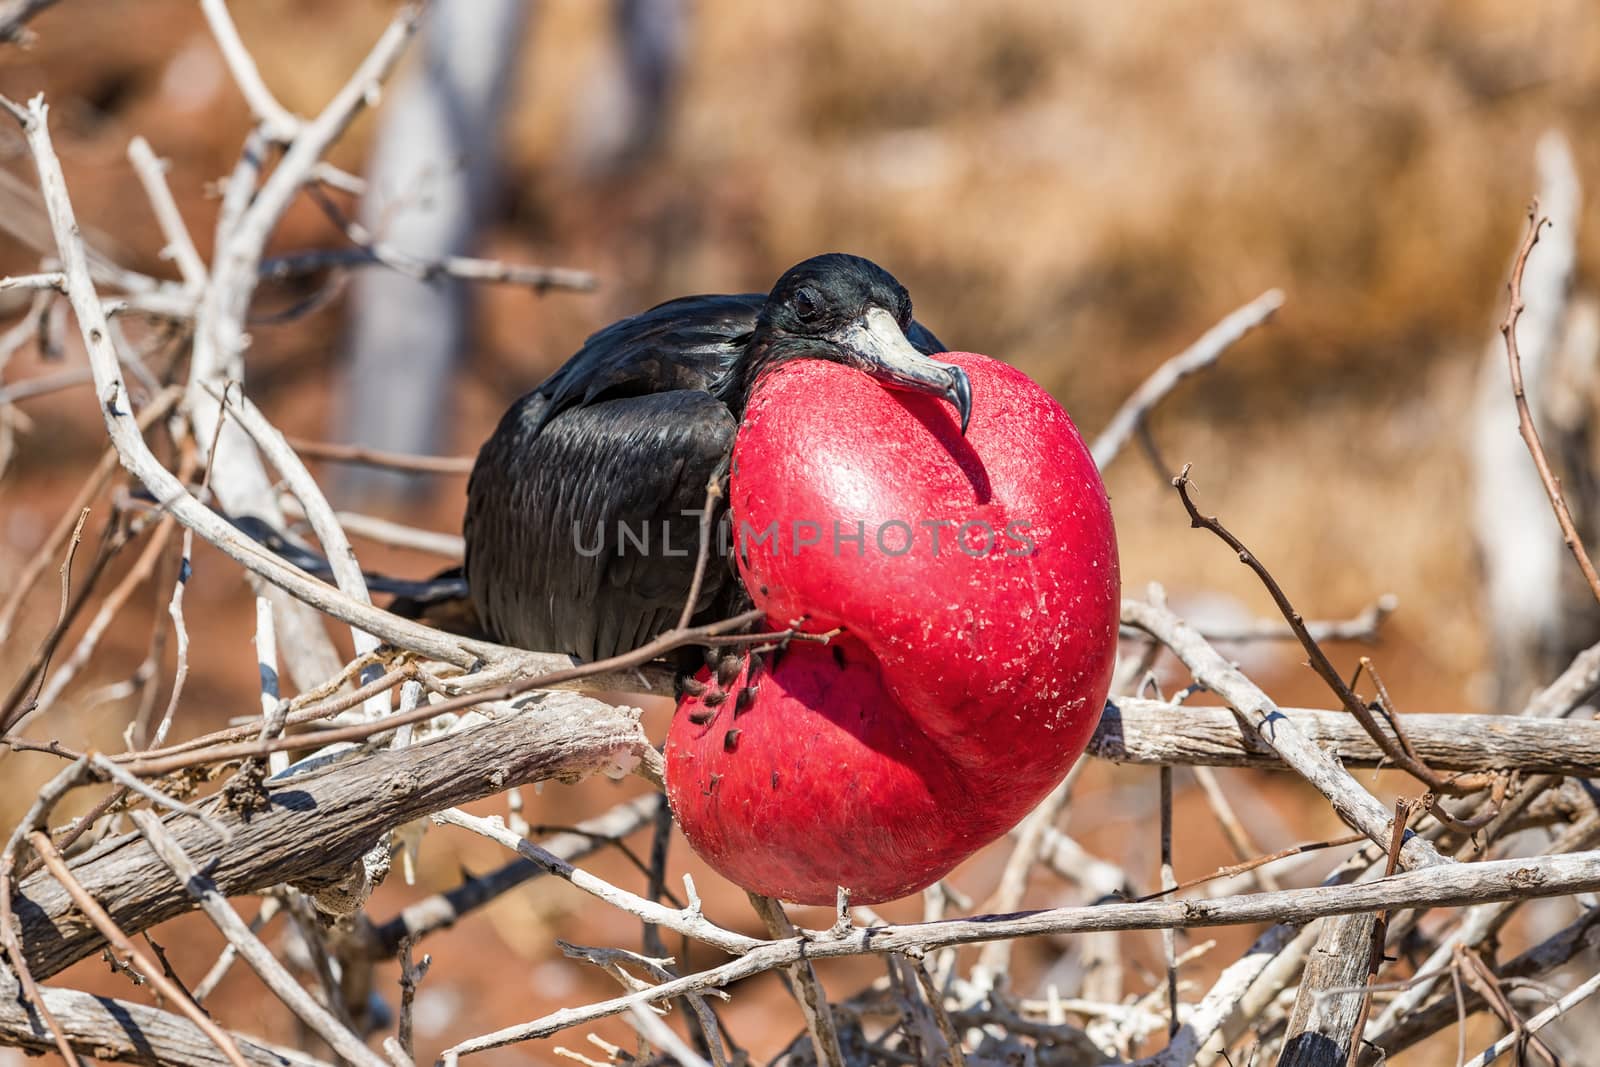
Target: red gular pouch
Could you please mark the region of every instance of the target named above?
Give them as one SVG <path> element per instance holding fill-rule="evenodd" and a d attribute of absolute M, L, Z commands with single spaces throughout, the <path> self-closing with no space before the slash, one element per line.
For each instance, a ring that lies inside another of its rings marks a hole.
<path fill-rule="evenodd" d="M 1120 588 L 1115 538 L 1107 496 L 1088 451 L 1062 407 L 1022 372 L 979 354 L 952 353 L 938 357 L 963 368 L 971 380 L 972 415 L 965 437 L 953 408 L 935 398 L 887 388 L 856 370 L 820 360 L 794 360 L 759 381 L 734 443 L 729 490 L 733 543 L 742 579 L 772 629 L 843 631 L 826 645 L 797 642 L 722 687 L 707 669 L 680 702 L 665 749 L 669 801 L 692 847 L 718 871 L 751 891 L 802 904 L 831 904 L 840 885 L 865 904 L 918 892 L 1011 827 L 1058 783 L 1083 751 L 1101 714 L 1116 658 Z"/>

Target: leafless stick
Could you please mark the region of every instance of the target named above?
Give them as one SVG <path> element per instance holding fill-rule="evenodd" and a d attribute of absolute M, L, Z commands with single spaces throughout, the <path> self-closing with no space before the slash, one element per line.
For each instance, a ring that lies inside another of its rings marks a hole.
<path fill-rule="evenodd" d="M 1140 902 L 1159 899 L 1221 879 L 1256 871 L 1269 864 L 1285 859 L 1331 848 L 1345 846 L 1366 840 L 1365 835 L 1357 833 L 1327 840 L 1292 846 L 1272 853 L 1258 855 L 1237 864 L 1222 867 L 1206 875 L 1166 887 L 1160 891 L 1137 898 Z"/>
<path fill-rule="evenodd" d="M 909 950 L 923 951 L 1002 938 L 1099 930 L 1162 929 L 1172 925 L 1188 928 L 1270 921 L 1297 925 L 1320 917 L 1368 912 L 1382 908 L 1458 906 L 1470 902 L 1566 895 L 1600 888 L 1600 852 L 1436 866 L 1362 884 L 1290 890 L 1208 900 L 1051 909 L 1013 917 L 980 917 L 939 923 L 857 927 L 780 942 L 762 942 L 729 963 L 637 993 L 576 1009 L 564 1009 L 543 1018 L 460 1043 L 446 1051 L 461 1056 L 521 1041 L 546 1037 L 560 1030 L 624 1011 L 632 1004 L 654 1001 L 714 988 L 806 958 L 814 959 Z"/>
<path fill-rule="evenodd" d="M 1393 829 L 1389 810 L 1366 790 L 1345 769 L 1291 723 L 1272 700 L 1184 622 L 1165 609 L 1134 601 L 1123 601 L 1122 620 L 1149 633 L 1169 647 L 1182 660 L 1198 682 L 1223 698 L 1284 761 L 1327 797 L 1340 817 L 1349 825 L 1367 834 L 1375 843 L 1386 844 Z M 1448 863 L 1427 841 L 1412 835 L 1402 850 L 1402 862 L 1408 866 L 1430 866 Z"/>
<path fill-rule="evenodd" d="M 812 1043 L 813 1052 L 819 1064 L 829 1067 L 844 1067 L 845 1061 L 828 999 L 812 964 L 803 960 L 786 968 L 785 972 L 792 984 L 792 992 L 801 1008 Z M 772 938 L 782 939 L 798 935 L 779 901 L 753 893 L 748 893 L 751 903 Z"/>
<path fill-rule="evenodd" d="M 1538 202 L 1535 198 L 1528 211 L 1529 228 L 1516 257 L 1508 284 L 1509 299 L 1506 316 L 1499 328 L 1504 340 L 1520 433 L 1532 457 L 1561 529 L 1564 542 L 1572 554 L 1596 598 L 1600 600 L 1600 579 L 1579 535 L 1561 490 L 1560 482 L 1551 469 L 1526 399 L 1516 333 L 1517 322 L 1525 307 L 1522 297 L 1522 282 L 1528 259 L 1547 220 L 1538 216 Z"/>
<path fill-rule="evenodd" d="M 715 475 L 707 483 L 703 505 L 699 515 L 697 559 L 689 589 L 678 622 L 678 628 L 682 629 L 688 626 L 695 613 L 711 550 L 711 529 L 713 518 L 713 504 L 723 493 Z"/>
<path fill-rule="evenodd" d="M 1532 1036 L 1578 1004 L 1600 991 L 1600 973 L 1596 973 L 1548 1008 L 1527 1020 L 1523 1025 L 1522 1034 L 1512 1034 L 1501 1038 L 1486 1048 L 1477 1056 L 1466 1063 L 1463 1067 L 1487 1067 L 1513 1048 L 1525 1033 Z"/>
<path fill-rule="evenodd" d="M 334 697 L 323 693 L 305 693 L 289 701 L 290 710 L 283 721 L 285 728 L 329 718 L 358 705 L 376 692 L 392 688 L 414 674 L 414 668 L 407 664 L 348 692 Z M 193 752 L 213 746 L 260 737 L 261 727 L 251 724 L 226 729 L 160 748 L 128 752 L 112 757 L 114 761 L 123 764 Z M 351 664 L 365 666 L 371 662 L 367 657 L 359 657 Z"/>
<path fill-rule="evenodd" d="M 966 1062 L 961 1038 L 944 1006 L 942 993 L 936 986 L 928 970 L 924 959 L 908 955 L 901 957 L 907 970 L 915 977 L 921 989 L 923 998 L 934 1018 L 935 1024 L 943 1038 L 946 1051 L 945 1067 L 965 1067 Z"/>
<path fill-rule="evenodd" d="M 47 986 L 39 989 L 48 1011 L 60 1022 L 72 1045 L 97 1061 L 144 1064 L 150 1067 L 221 1067 L 229 1062 L 201 1030 L 181 1015 L 137 1003 Z M 18 985 L 4 967 L 0 967 L 0 1045 L 11 1045 L 40 1054 L 54 1047 L 49 1033 L 43 1033 L 17 995 Z M 320 1060 L 235 1034 L 235 1042 L 251 1067 L 333 1067 Z"/>
<path fill-rule="evenodd" d="M 60 272 L 46 272 L 28 275 L 0 277 L 0 292 L 19 289 L 52 290 L 59 292 L 65 292 L 66 276 Z"/>
<path fill-rule="evenodd" d="M 39 578 L 72 535 L 77 516 L 99 495 L 117 468 L 118 452 L 114 447 L 108 447 L 70 505 L 37 552 L 26 563 L 17 577 L 15 586 L 0 611 L 0 642 L 4 641 L 11 633 L 22 604 Z M 154 422 L 168 414 L 181 396 L 181 390 L 168 389 L 154 399 L 140 411 L 137 421 L 137 431 L 142 435 Z"/>
<path fill-rule="evenodd" d="M 217 397 L 220 403 L 244 428 L 296 497 L 323 548 L 338 587 L 347 596 L 361 604 L 371 604 L 364 576 L 350 543 L 316 481 L 281 435 L 245 397 L 230 401 L 225 389 Z M 378 638 L 356 627 L 352 635 L 356 655 L 375 653 L 379 645 Z M 368 718 L 374 718 L 387 713 L 389 706 L 386 694 L 372 697 L 367 706 Z"/>
<path fill-rule="evenodd" d="M 1593 947 L 1600 911 L 1591 909 L 1567 926 L 1500 967 L 1497 974 L 1498 979 L 1524 978 L 1542 974 L 1567 963 L 1581 952 Z M 1448 998 L 1440 997 L 1397 1020 L 1393 1027 L 1380 1030 L 1368 1043 L 1390 1055 L 1395 1055 L 1449 1024 L 1460 1010 L 1477 1011 L 1486 1006 L 1481 997 L 1474 991 L 1466 999 L 1466 1004 L 1459 1008 Z"/>
<path fill-rule="evenodd" d="M 1194 766 L 1193 772 L 1229 843 L 1240 861 L 1248 861 L 1263 854 L 1263 850 L 1254 842 L 1238 817 L 1221 786 L 1216 774 L 1209 766 Z M 1251 869 L 1252 880 L 1263 890 L 1274 890 L 1280 888 L 1275 877 L 1261 866 Z"/>
<path fill-rule="evenodd" d="M 278 671 L 278 657 L 275 622 L 272 601 L 259 595 L 256 599 L 256 631 L 255 642 L 258 667 L 262 715 L 261 740 L 271 740 L 282 735 L 290 703 L 281 698 Z M 269 756 L 269 773 L 276 774 L 288 769 L 287 753 L 278 752 Z"/>
<path fill-rule="evenodd" d="M 1173 482 L 1194 527 L 1210 531 L 1237 553 L 1240 560 L 1256 574 L 1297 636 L 1308 655 L 1312 667 L 1340 699 L 1342 704 L 1384 750 L 1394 764 L 1419 780 L 1432 792 L 1458 794 L 1463 791 L 1455 782 L 1442 778 L 1426 765 L 1408 755 L 1400 745 L 1388 738 L 1366 705 L 1344 681 L 1318 645 L 1305 630 L 1302 618 L 1265 566 L 1243 543 L 1213 516 L 1201 515 L 1190 494 L 1187 464 Z M 1436 817 L 1450 818 L 1434 805 Z"/>
<path fill-rule="evenodd" d="M 434 815 L 437 821 L 469 830 L 514 850 L 585 892 L 641 918 L 732 953 L 744 952 L 761 945 L 761 941 L 712 924 L 694 905 L 682 910 L 669 908 L 611 885 L 510 832 L 498 818 L 480 818 L 452 809 Z"/>
<path fill-rule="evenodd" d="M 1549 1067 L 1561 1067 L 1561 1062 L 1542 1040 L 1527 1030 L 1505 993 L 1500 989 L 1499 980 L 1475 952 L 1462 948 L 1455 953 L 1454 973 L 1459 974 L 1461 980 L 1481 996 L 1490 1009 L 1510 1032 L 1520 1059 L 1524 1059 L 1524 1050 L 1530 1049 Z"/>
<path fill-rule="evenodd" d="M 649 988 L 650 983 L 636 977 L 623 968 L 633 967 L 643 971 L 656 981 L 669 981 L 677 976 L 667 969 L 674 961 L 671 957 L 653 958 L 619 949 L 580 946 L 558 939 L 556 943 L 564 955 L 602 968 L 630 992 Z M 723 1048 L 718 1021 L 701 995 L 690 995 L 682 1001 L 693 1014 L 693 1020 L 705 1037 L 705 1044 L 711 1056 L 712 1067 L 728 1067 L 728 1058 Z M 720 991 L 709 991 L 714 995 L 727 999 L 727 994 Z"/>
<path fill-rule="evenodd" d="M 51 1033 L 58 1051 L 68 1067 L 80 1067 L 80 1061 L 72 1048 L 66 1032 L 46 1003 L 30 971 L 17 933 L 11 900 L 12 892 L 11 877 L 14 854 L 9 848 L 0 859 L 0 946 L 16 974 L 22 995 Z"/>
<path fill-rule="evenodd" d="M 1440 713 L 1410 716 L 1407 733 L 1420 755 L 1437 768 L 1450 771 L 1477 772 L 1504 770 L 1585 778 L 1600 775 L 1600 723 L 1584 720 L 1555 720 L 1496 715 Z M 1095 757 L 1119 763 L 1282 769 L 1286 762 L 1267 741 L 1243 725 L 1229 708 L 1188 704 L 1179 709 L 1161 701 L 1117 696 L 1109 702 L 1087 751 Z M 1343 710 L 1277 708 L 1282 722 L 1335 756 L 1348 767 L 1376 767 L 1388 764 L 1385 751 Z"/>
<path fill-rule="evenodd" d="M 456 562 L 464 559 L 464 539 L 458 534 L 451 534 L 410 526 L 369 515 L 342 510 L 334 513 L 335 518 L 348 535 L 363 538 L 387 545 L 426 553 Z M 284 512 L 292 516 L 303 516 L 303 510 L 287 501 Z"/>
<path fill-rule="evenodd" d="M 1184 379 L 1214 364 L 1228 348 L 1252 330 L 1266 322 L 1284 302 L 1282 290 L 1272 289 L 1228 315 L 1187 349 L 1163 363 L 1124 403 L 1094 442 L 1091 453 L 1098 468 L 1106 469 L 1150 412 Z"/>
<path fill-rule="evenodd" d="M 702 635 L 713 635 L 748 624 L 758 612 L 752 611 L 725 621 L 685 631 L 673 631 L 635 651 L 588 665 L 521 678 L 491 690 L 475 691 L 437 703 L 425 704 L 410 712 L 321 732 L 316 739 L 320 745 L 357 741 L 404 726 L 493 701 L 503 701 L 536 689 L 552 689 L 558 685 L 582 677 L 603 677 L 610 671 L 626 665 L 643 664 L 676 647 L 696 643 Z M 165 757 L 133 757 L 126 762 L 128 770 L 143 777 L 159 776 L 187 767 L 222 761 L 265 756 L 305 745 L 305 739 L 291 737 L 197 749 Z"/>
<path fill-rule="evenodd" d="M 1475 947 L 1494 937 L 1511 915 L 1512 907 L 1507 904 L 1484 904 L 1467 910 L 1456 928 L 1441 937 L 1438 946 L 1423 963 L 1416 978 L 1392 1000 L 1371 1028 L 1376 1032 L 1383 1032 L 1393 1028 L 1424 1003 L 1435 987 L 1437 980 L 1450 966 L 1457 946 Z M 1570 826 L 1554 843 L 1552 851 L 1562 853 L 1591 848 L 1600 840 L 1600 814 L 1592 813 Z"/>
<path fill-rule="evenodd" d="M 72 898 L 79 911 L 92 923 L 115 951 L 146 976 L 147 980 L 209 1037 L 235 1067 L 247 1067 L 233 1037 L 215 1024 L 178 985 L 166 977 L 157 964 L 146 955 L 120 930 L 101 906 L 78 882 L 46 834 L 35 830 L 28 838 L 31 847 Z"/>
<path fill-rule="evenodd" d="M 644 1039 L 671 1056 L 673 1061 L 685 1067 L 712 1067 L 706 1060 L 692 1049 L 658 1017 L 642 1006 L 634 1003 L 629 1009 L 630 1022 Z"/>
<path fill-rule="evenodd" d="M 136 811 L 130 815 L 145 838 L 227 940 L 274 994 L 346 1061 L 366 1067 L 390 1067 L 382 1058 L 374 1053 L 302 987 L 277 960 L 232 908 L 213 882 L 202 873 L 172 837 L 158 817 L 146 811 Z"/>
<path fill-rule="evenodd" d="M 1052 830 L 1066 804 L 1082 764 L 1078 762 L 1068 774 L 1023 821 L 1016 831 L 1016 843 L 1002 871 L 999 883 L 982 910 L 992 912 L 1009 912 L 1019 909 L 1026 890 L 1029 874 L 1041 855 L 1047 833 Z M 998 977 L 1009 970 L 1011 944 L 1003 940 L 985 945 L 973 970 L 973 983 L 983 988 L 991 988 Z"/>
<path fill-rule="evenodd" d="M 178 572 L 168 604 L 167 610 L 173 624 L 176 658 L 173 682 L 168 701 L 151 740 L 158 748 L 164 743 L 173 721 L 187 678 L 189 666 L 188 657 L 189 640 L 183 608 L 184 594 L 192 574 L 194 528 L 186 527 L 183 534 Z M 204 495 L 211 485 L 218 444 L 224 423 L 220 419 L 214 423 L 210 443 L 205 453 L 205 463 L 200 490 Z"/>
<path fill-rule="evenodd" d="M 469 879 L 453 889 L 412 904 L 390 920 L 377 925 L 375 933 L 376 945 L 386 955 L 392 955 L 405 938 L 419 939 L 434 932 L 451 927 L 464 916 L 514 888 L 548 872 L 542 865 L 520 858 L 496 870 Z M 571 831 L 554 835 L 539 844 L 544 851 L 572 863 L 645 826 L 658 805 L 654 794 L 621 803 L 600 816 L 578 823 Z"/>
<path fill-rule="evenodd" d="M 432 629 L 355 602 L 254 544 L 193 498 L 149 450 L 122 404 L 126 389 L 104 323 L 104 315 L 94 295 L 83 246 L 48 133 L 44 104 L 36 100 L 27 112 L 3 100 L 24 123 L 70 283 L 70 296 L 83 333 L 108 429 L 124 463 L 179 520 L 248 569 L 305 602 L 349 624 L 447 662 L 468 668 L 487 656 L 500 661 L 512 657 L 538 663 L 538 654 L 517 654 L 490 644 L 452 639 Z M 386 63 L 394 58 L 387 52 L 399 46 L 393 35 L 405 32 L 403 23 L 386 38 L 387 50 L 375 54 Z M 215 411 L 221 408 L 202 388 L 197 392 Z M 566 657 L 546 657 L 543 662 L 572 661 Z M 610 688 L 625 688 L 626 684 L 612 678 Z M 273 177 L 283 173 L 283 163 Z M 220 283 L 214 277 L 211 290 Z"/>
<path fill-rule="evenodd" d="M 38 706 L 40 693 L 45 682 L 53 652 L 71 619 L 71 570 L 84 526 L 92 509 L 84 507 L 78 516 L 67 543 L 65 557 L 59 569 L 60 579 L 59 609 L 56 622 L 25 671 L 0 713 L 0 739 L 8 734 Z M 24 700 L 23 694 L 30 686 L 34 692 Z"/>
<path fill-rule="evenodd" d="M 231 942 L 225 945 L 212 967 L 194 988 L 194 998 L 197 1004 L 203 1004 L 227 974 L 238 957 L 238 950 Z M 276 896 L 265 896 L 256 917 L 248 925 L 251 933 L 257 935 L 278 913 L 281 907 L 280 898 Z"/>
<path fill-rule="evenodd" d="M 1384 624 L 1398 607 L 1397 597 L 1385 594 L 1347 620 L 1306 620 L 1303 625 L 1316 641 L 1370 643 L 1376 641 Z M 1225 644 L 1270 641 L 1293 641 L 1298 639 L 1295 631 L 1280 619 L 1260 619 L 1238 625 L 1208 624 L 1199 628 L 1208 641 Z"/>
<path fill-rule="evenodd" d="M 128 156 L 151 204 L 167 244 L 164 252 L 172 257 L 187 289 L 198 292 L 205 286 L 208 274 L 204 261 L 200 257 L 165 179 L 165 166 L 142 136 L 136 136 L 129 143 Z M 202 6 L 219 5 L 218 0 L 207 0 Z"/>
<path fill-rule="evenodd" d="M 150 579 L 168 545 L 174 524 L 169 518 L 158 522 L 157 530 L 147 543 L 133 566 L 103 602 L 70 655 L 59 666 L 42 690 L 32 713 L 22 716 L 14 727 L 18 730 L 23 729 L 30 718 L 44 711 L 54 704 L 83 667 L 88 663 L 100 641 L 135 590 Z"/>
<path fill-rule="evenodd" d="M 213 830 L 184 819 L 168 825 L 181 845 L 230 897 L 285 883 L 324 886 L 339 880 L 376 840 L 394 828 L 438 810 L 490 796 L 517 785 L 556 778 L 574 779 L 598 771 L 618 774 L 648 746 L 633 710 L 616 708 L 570 693 L 551 693 L 532 706 L 406 747 L 360 754 L 262 784 L 278 801 L 252 813 L 246 834 L 241 812 L 218 804 L 211 815 L 235 831 L 235 844 L 225 847 Z M 193 909 L 193 903 L 138 833 L 108 840 L 74 873 L 126 930 L 134 933 Z M 72 920 L 72 898 L 44 874 L 22 881 L 17 892 L 33 904 L 18 915 L 26 922 L 21 936 L 35 975 L 44 979 L 103 944 L 93 929 Z M 209 867 L 225 854 L 228 862 Z"/>
<path fill-rule="evenodd" d="M 471 456 L 424 456 L 398 453 L 369 448 L 365 446 L 316 441 L 288 435 L 285 440 L 298 453 L 311 459 L 368 466 L 411 473 L 423 473 L 457 475 L 469 475 L 476 460 Z"/>
<path fill-rule="evenodd" d="M 254 60 L 240 37 L 223 0 L 201 0 L 201 7 L 235 82 L 256 118 L 263 124 L 269 137 L 282 143 L 289 143 L 299 134 L 304 122 L 278 102 L 264 82 Z"/>
<path fill-rule="evenodd" d="M 445 276 L 474 282 L 527 287 L 539 293 L 551 290 L 586 292 L 595 290 L 599 284 L 590 272 L 569 268 L 513 263 L 462 256 L 447 256 L 436 259 L 422 257 L 376 240 L 352 222 L 348 234 L 359 243 L 355 248 L 321 249 L 295 253 L 263 260 L 259 274 L 263 279 L 278 280 L 327 270 L 379 266 L 425 280 Z"/>
<path fill-rule="evenodd" d="M 419 962 L 413 962 L 412 951 L 413 940 L 409 937 L 402 942 L 399 957 L 401 969 L 400 980 L 401 998 L 396 1040 L 406 1062 L 414 1062 L 415 1056 L 413 1036 L 413 1005 L 417 987 L 426 975 L 431 963 L 431 957 L 425 954 Z"/>
<path fill-rule="evenodd" d="M 26 27 L 26 23 L 38 14 L 54 5 L 59 0 L 6 0 L 0 7 L 0 44 L 10 44 L 25 46 L 31 43 L 33 35 Z"/>
<path fill-rule="evenodd" d="M 1163 891 L 1171 891 L 1177 885 L 1173 865 L 1172 767 L 1163 764 L 1158 770 L 1159 810 L 1160 877 Z M 1180 1026 L 1175 931 L 1167 929 L 1162 931 L 1162 944 L 1166 973 L 1166 985 L 1168 1012 L 1168 1039 L 1176 1035 Z"/>
<path fill-rule="evenodd" d="M 43 396 L 47 396 L 72 388 L 92 383 L 92 374 L 88 367 L 72 367 L 58 372 L 34 376 L 0 389 L 0 404 L 13 404 Z"/>

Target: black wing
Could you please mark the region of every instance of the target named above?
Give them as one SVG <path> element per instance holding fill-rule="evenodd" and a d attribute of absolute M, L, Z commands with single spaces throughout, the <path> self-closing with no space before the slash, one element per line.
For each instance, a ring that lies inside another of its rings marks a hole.
<path fill-rule="evenodd" d="M 748 344 L 766 296 L 753 294 L 690 296 L 669 301 L 613 324 L 591 335 L 580 349 L 535 391 L 549 402 L 542 416 L 545 423 L 575 406 L 591 404 L 603 398 L 641 395 L 680 389 L 712 391 Z M 914 321 L 906 335 L 916 349 L 930 355 L 946 350 L 939 340 L 924 326 Z"/>
<path fill-rule="evenodd" d="M 684 389 L 612 399 L 570 409 L 545 423 L 547 400 L 536 391 L 523 398 L 509 411 L 481 453 L 470 482 L 465 527 L 467 584 L 480 622 L 497 640 L 524 648 L 563 652 L 591 661 L 632 650 L 676 625 L 689 590 L 698 553 L 700 519 L 709 479 L 723 476 L 736 425 L 727 407 L 704 391 Z M 736 582 L 714 543 L 696 614 L 724 614 Z"/>
<path fill-rule="evenodd" d="M 672 300 L 615 323 L 590 336 L 579 350 L 535 391 L 549 402 L 542 416 L 546 423 L 575 406 L 592 404 L 601 399 L 680 390 L 710 391 L 745 349 L 765 298 L 760 294 L 691 296 Z"/>

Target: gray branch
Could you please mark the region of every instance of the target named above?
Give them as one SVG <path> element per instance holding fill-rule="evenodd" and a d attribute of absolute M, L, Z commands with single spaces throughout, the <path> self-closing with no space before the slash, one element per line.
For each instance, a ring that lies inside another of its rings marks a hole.
<path fill-rule="evenodd" d="M 285 882 L 313 889 L 338 882 L 384 834 L 408 821 L 530 782 L 581 777 L 634 759 L 648 743 L 633 712 L 567 693 L 549 693 L 530 708 L 460 732 L 447 733 L 405 749 L 375 752 L 290 777 L 266 781 L 264 807 L 248 818 L 216 803 L 211 813 L 235 832 L 231 846 L 197 820 L 175 817 L 166 823 L 172 838 L 228 897 L 249 894 Z M 73 861 L 74 874 L 126 932 L 133 934 L 195 908 L 195 902 L 140 833 L 110 839 Z M 32 972 L 42 980 L 103 947 L 100 935 L 75 911 L 63 887 L 43 871 L 19 885 L 14 905 Z"/>

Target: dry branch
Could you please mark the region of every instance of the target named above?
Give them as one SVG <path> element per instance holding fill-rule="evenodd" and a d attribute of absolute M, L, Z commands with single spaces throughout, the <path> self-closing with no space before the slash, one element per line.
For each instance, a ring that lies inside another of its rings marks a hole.
<path fill-rule="evenodd" d="M 1478 714 L 1416 714 L 1405 717 L 1407 736 L 1420 754 L 1434 767 L 1454 771 L 1518 770 L 1530 773 L 1600 777 L 1600 721 L 1554 720 Z M 1260 734 L 1243 726 L 1234 711 L 1223 707 L 1174 704 L 1132 697 L 1115 697 L 1109 703 L 1088 749 L 1091 755 L 1117 763 L 1214 766 L 1283 769 L 1286 762 Z M 1340 710 L 1277 708 L 1278 721 L 1347 766 L 1373 767 L 1386 765 L 1384 753 L 1361 726 Z"/>
<path fill-rule="evenodd" d="M 630 1006 L 712 989 L 807 958 L 818 959 L 887 952 L 919 952 L 998 939 L 1103 930 L 1153 930 L 1272 922 L 1296 926 L 1320 917 L 1417 907 L 1457 907 L 1473 903 L 1567 895 L 1600 889 L 1600 851 L 1567 855 L 1432 866 L 1357 885 L 1288 890 L 1227 898 L 1060 908 L 1008 916 L 987 916 L 933 923 L 856 927 L 804 934 L 798 939 L 762 943 L 727 964 L 618 998 L 576 1009 L 565 1009 L 538 1020 L 459 1043 L 444 1054 L 464 1055 L 539 1037 L 628 1010 Z"/>
<path fill-rule="evenodd" d="M 575 778 L 637 759 L 647 742 L 631 710 L 612 708 L 574 694 L 550 693 L 523 711 L 399 750 L 375 752 L 265 783 L 265 805 L 248 820 L 212 801 L 211 814 L 236 833 L 231 847 L 200 822 L 184 818 L 167 824 L 174 839 L 228 896 L 254 893 L 279 883 L 313 886 L 336 883 L 382 835 L 411 820 L 528 782 Z M 74 873 L 124 930 L 135 933 L 192 909 L 195 903 L 140 834 L 116 836 L 73 861 Z M 102 939 L 74 913 L 65 891 L 41 874 L 21 883 L 15 905 L 30 965 L 42 979 L 102 947 Z"/>
<path fill-rule="evenodd" d="M 1222 697 L 1290 767 L 1302 775 L 1330 801 L 1335 811 L 1352 828 L 1361 830 L 1375 843 L 1386 846 L 1392 834 L 1392 814 L 1325 751 L 1286 718 L 1276 703 L 1200 636 L 1194 629 L 1166 609 L 1134 601 L 1123 601 L 1121 621 L 1148 632 L 1173 650 L 1201 685 Z M 1448 862 L 1426 841 L 1412 834 L 1401 852 L 1401 863 L 1408 867 L 1440 865 Z"/>
<path fill-rule="evenodd" d="M 1091 451 L 1096 466 L 1103 470 L 1112 462 L 1149 413 L 1183 380 L 1213 365 L 1227 349 L 1252 330 L 1266 322 L 1283 305 L 1284 295 L 1281 290 L 1271 289 L 1231 313 L 1204 334 L 1188 348 L 1167 360 L 1126 400 L 1094 442 Z"/>
<path fill-rule="evenodd" d="M 160 819 L 149 811 L 134 811 L 131 816 L 145 838 L 239 954 L 278 998 L 282 1001 L 343 1059 L 358 1067 L 391 1067 L 383 1060 L 304 989 L 256 936 L 228 903 L 215 883 L 200 872 Z"/>
<path fill-rule="evenodd" d="M 198 1027 L 182 1016 L 136 1003 L 63 988 L 45 987 L 41 993 L 51 1013 L 58 1019 L 77 1052 L 98 1060 L 143 1064 L 152 1067 L 223 1067 L 228 1064 L 212 1041 Z M 0 1046 L 11 1046 L 42 1054 L 55 1048 L 47 1031 L 41 1030 L 22 1004 L 14 976 L 0 967 Z M 323 1061 L 240 1035 L 232 1037 L 249 1067 L 332 1067 Z"/>
<path fill-rule="evenodd" d="M 1520 433 L 1531 455 L 1562 532 L 1563 541 L 1573 556 L 1596 599 L 1600 601 L 1600 579 L 1577 530 L 1561 489 L 1560 482 L 1550 467 L 1525 392 L 1517 335 L 1517 323 L 1525 307 L 1522 297 L 1522 283 L 1529 256 L 1539 239 L 1540 232 L 1548 220 L 1538 215 L 1538 203 L 1535 199 L 1528 212 L 1528 231 L 1518 252 L 1508 283 L 1508 307 L 1500 328 L 1504 338 L 1513 396 L 1517 413 Z"/>

